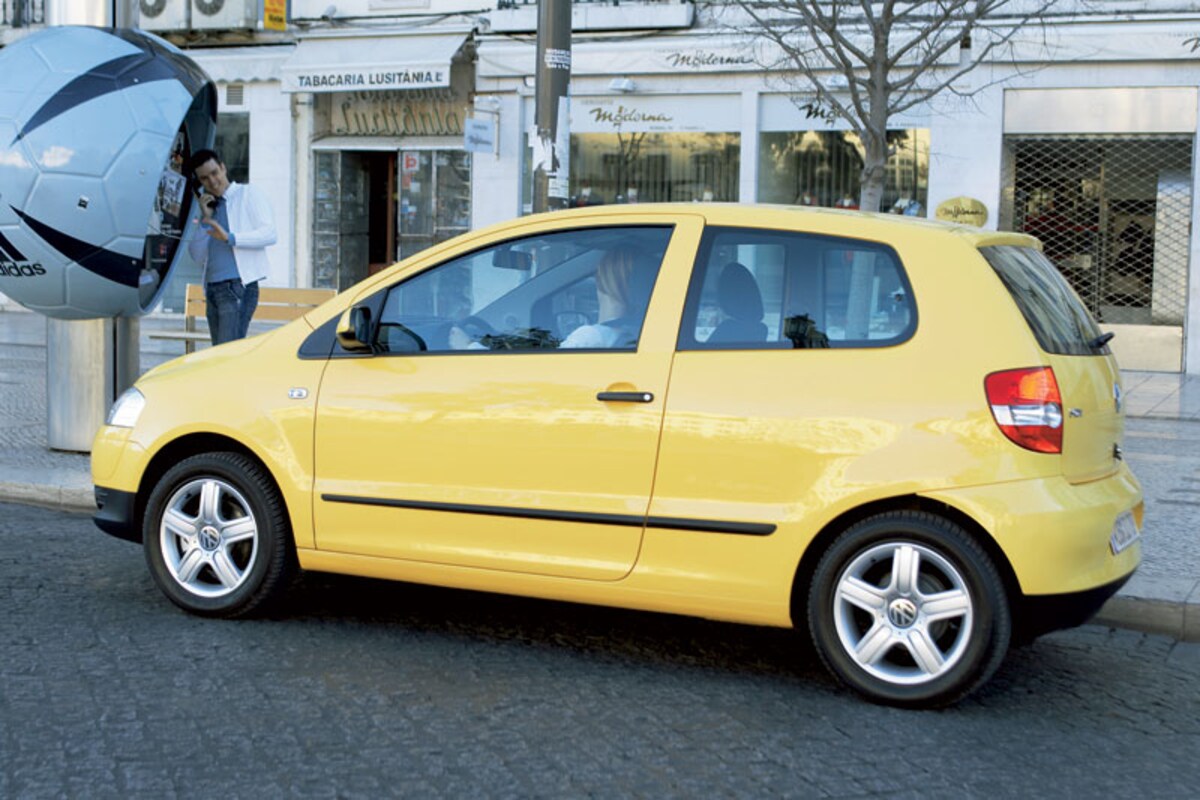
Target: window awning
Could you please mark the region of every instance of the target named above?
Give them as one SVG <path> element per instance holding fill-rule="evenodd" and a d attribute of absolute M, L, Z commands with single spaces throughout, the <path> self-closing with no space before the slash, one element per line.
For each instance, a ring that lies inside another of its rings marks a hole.
<path fill-rule="evenodd" d="M 469 35 L 460 33 L 371 37 L 325 37 L 304 39 L 298 42 L 295 51 L 281 68 L 283 92 L 327 92 L 420 89 L 450 86 L 451 61 Z"/>
<path fill-rule="evenodd" d="M 295 45 L 259 45 L 250 47 L 226 48 L 194 48 L 187 51 L 187 56 L 197 62 L 216 83 L 242 83 L 280 80 L 280 68 L 294 53 Z"/>

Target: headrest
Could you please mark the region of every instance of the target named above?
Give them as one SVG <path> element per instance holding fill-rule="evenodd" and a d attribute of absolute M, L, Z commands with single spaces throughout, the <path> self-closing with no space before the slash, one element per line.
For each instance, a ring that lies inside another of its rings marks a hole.
<path fill-rule="evenodd" d="M 737 320 L 757 322 L 762 320 L 764 309 L 761 293 L 753 276 L 746 267 L 737 262 L 729 262 L 723 269 L 720 275 L 717 288 L 718 304 L 724 313 Z"/>

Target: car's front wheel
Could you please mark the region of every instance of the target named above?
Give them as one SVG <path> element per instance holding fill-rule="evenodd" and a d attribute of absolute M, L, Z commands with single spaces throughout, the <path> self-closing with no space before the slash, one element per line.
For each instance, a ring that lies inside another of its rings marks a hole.
<path fill-rule="evenodd" d="M 239 453 L 220 452 L 194 455 L 169 468 L 152 490 L 144 519 L 143 540 L 146 559 L 155 582 L 171 601 L 187 611 L 208 616 L 235 617 L 248 615 L 282 594 L 295 570 L 295 559 L 285 505 L 274 483 L 259 464 Z"/>
<path fill-rule="evenodd" d="M 912 707 L 933 707 L 955 702 L 985 683 L 1003 660 L 1011 634 L 1011 615 L 1005 588 L 992 561 L 976 541 L 959 526 L 943 518 L 920 512 L 890 512 L 863 520 L 842 533 L 824 553 L 812 578 L 808 608 L 810 631 L 825 665 L 847 684 L 875 702 Z"/>

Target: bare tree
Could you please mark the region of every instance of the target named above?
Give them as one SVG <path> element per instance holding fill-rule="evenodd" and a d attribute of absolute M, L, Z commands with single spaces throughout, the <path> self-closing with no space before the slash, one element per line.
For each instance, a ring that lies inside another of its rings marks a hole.
<path fill-rule="evenodd" d="M 865 154 L 861 178 L 860 209 L 878 211 L 884 188 L 889 147 L 887 131 L 889 119 L 946 91 L 967 96 L 982 87 L 966 88 L 961 79 L 985 61 L 1001 58 L 1019 31 L 1034 29 L 1061 0 L 881 0 L 731 0 L 729 6 L 744 12 L 734 20 L 726 18 L 726 25 L 758 42 L 762 64 L 796 90 L 792 100 L 808 114 L 843 119 L 860 138 Z"/>

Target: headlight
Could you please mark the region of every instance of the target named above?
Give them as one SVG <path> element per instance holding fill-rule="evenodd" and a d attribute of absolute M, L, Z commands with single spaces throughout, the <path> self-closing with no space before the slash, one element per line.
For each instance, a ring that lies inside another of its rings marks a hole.
<path fill-rule="evenodd" d="M 109 410 L 105 423 L 110 426 L 132 428 L 136 424 L 137 420 L 145 406 L 145 396 L 135 388 L 131 388 L 123 392 Z"/>

